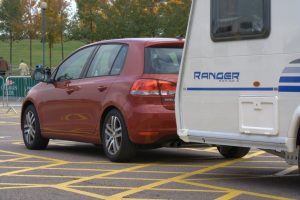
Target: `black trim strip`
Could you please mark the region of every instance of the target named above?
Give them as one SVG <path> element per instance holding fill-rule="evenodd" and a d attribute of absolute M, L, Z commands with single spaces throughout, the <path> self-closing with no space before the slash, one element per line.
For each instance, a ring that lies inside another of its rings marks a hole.
<path fill-rule="evenodd" d="M 291 64 L 300 64 L 300 58 L 295 60 L 291 62 L 289 63 Z"/>

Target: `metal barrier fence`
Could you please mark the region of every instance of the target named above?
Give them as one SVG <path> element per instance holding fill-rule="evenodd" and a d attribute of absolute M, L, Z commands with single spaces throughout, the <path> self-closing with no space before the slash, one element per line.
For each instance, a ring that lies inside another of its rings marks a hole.
<path fill-rule="evenodd" d="M 11 109 L 12 110 L 16 113 L 15 107 L 20 106 L 23 99 L 31 88 L 38 83 L 38 82 L 32 79 L 32 77 L 28 76 L 8 76 L 5 81 L 5 86 L 3 92 L 3 93 L 6 99 L 6 105 L 8 108 L 8 113 Z"/>
<path fill-rule="evenodd" d="M 0 88 L 1 88 L 0 92 L 0 96 L 2 96 L 2 104 L 4 108 L 5 95 L 4 97 L 4 94 L 5 88 L 4 79 L 1 75 L 0 77 Z"/>

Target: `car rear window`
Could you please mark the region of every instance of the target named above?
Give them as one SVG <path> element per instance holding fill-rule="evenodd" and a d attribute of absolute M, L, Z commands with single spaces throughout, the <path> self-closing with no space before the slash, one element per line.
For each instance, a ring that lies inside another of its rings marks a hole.
<path fill-rule="evenodd" d="M 145 48 L 145 66 L 144 73 L 153 74 L 178 74 L 179 69 L 181 61 L 182 53 L 183 49 L 181 48 L 167 47 L 148 47 L 150 48 Z"/>

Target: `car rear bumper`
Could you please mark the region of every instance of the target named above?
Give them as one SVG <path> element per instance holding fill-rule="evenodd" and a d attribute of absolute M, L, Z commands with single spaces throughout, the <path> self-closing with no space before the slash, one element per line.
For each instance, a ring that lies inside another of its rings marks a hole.
<path fill-rule="evenodd" d="M 161 105 L 154 105 L 144 104 L 146 105 L 141 105 L 133 107 L 128 106 L 128 110 L 125 110 L 125 115 L 128 132 L 130 138 L 133 143 L 140 144 L 157 144 L 166 142 L 171 140 L 178 139 L 176 131 L 175 110 L 168 110 Z"/>

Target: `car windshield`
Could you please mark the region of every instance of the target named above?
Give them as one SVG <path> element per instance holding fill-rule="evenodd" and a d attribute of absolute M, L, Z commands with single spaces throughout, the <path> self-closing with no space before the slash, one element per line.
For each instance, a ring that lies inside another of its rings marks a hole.
<path fill-rule="evenodd" d="M 145 66 L 144 73 L 153 74 L 178 74 L 181 61 L 182 53 L 183 49 L 181 48 L 167 47 L 158 48 L 160 47 L 151 47 L 145 49 Z"/>

